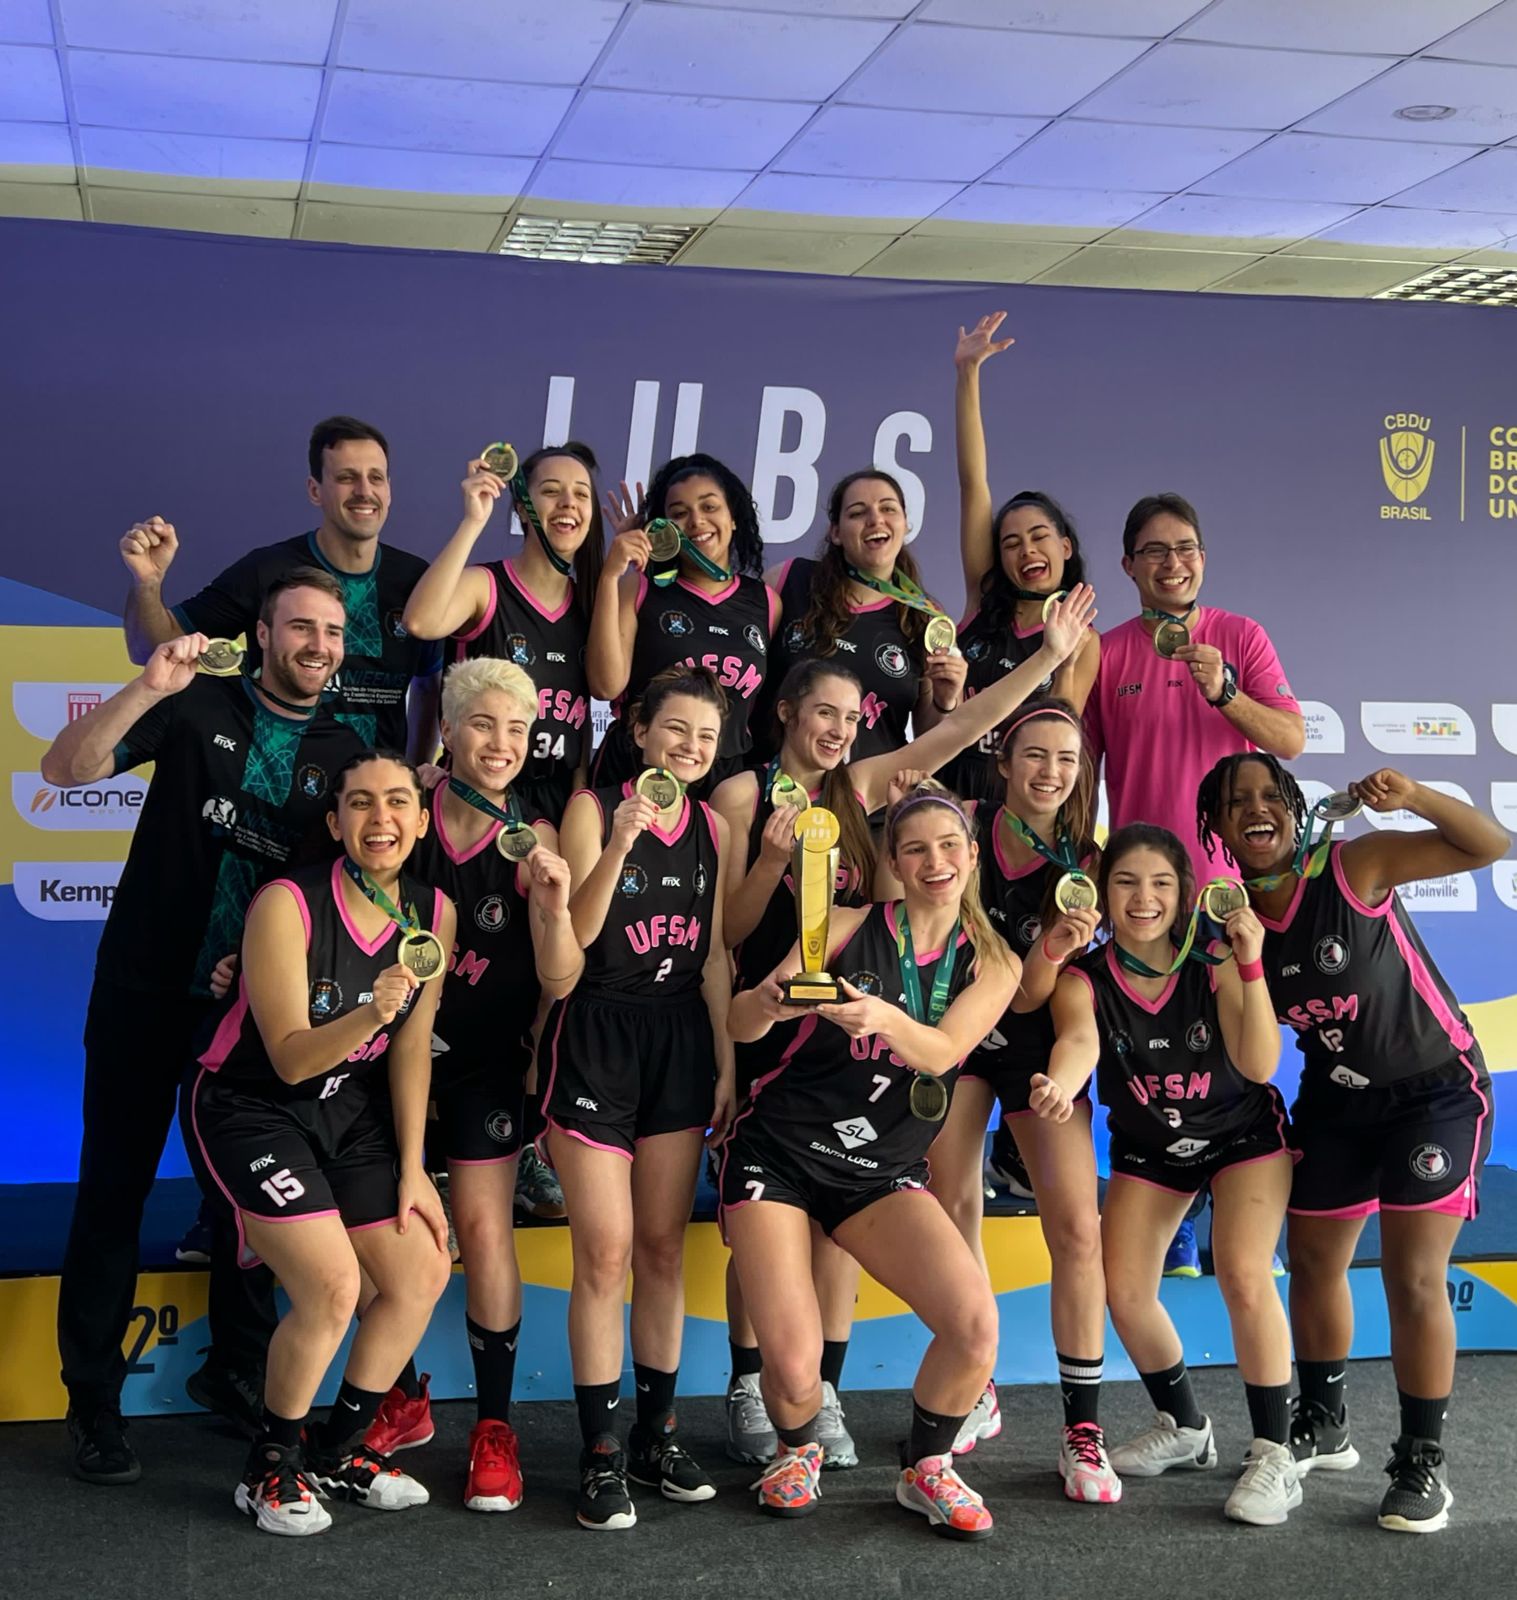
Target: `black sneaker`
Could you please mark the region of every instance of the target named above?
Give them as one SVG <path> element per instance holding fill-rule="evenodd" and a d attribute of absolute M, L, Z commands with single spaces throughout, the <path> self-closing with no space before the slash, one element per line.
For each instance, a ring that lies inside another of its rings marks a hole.
<path fill-rule="evenodd" d="M 1391 1458 L 1385 1469 L 1392 1481 L 1381 1503 L 1378 1521 L 1381 1528 L 1408 1533 L 1430 1533 L 1443 1530 L 1455 1499 L 1448 1487 L 1445 1459 L 1441 1444 L 1434 1441 L 1403 1435 L 1393 1445 Z"/>
<path fill-rule="evenodd" d="M 362 1449 L 343 1452 L 321 1453 L 308 1443 L 305 1450 L 305 1477 L 325 1496 L 361 1504 L 381 1510 L 399 1510 L 428 1503 L 430 1494 L 418 1481 L 391 1465 L 390 1458 L 370 1453 Z"/>
<path fill-rule="evenodd" d="M 196 1405 L 221 1417 L 246 1436 L 256 1439 L 262 1427 L 262 1387 L 260 1381 L 207 1360 L 202 1366 L 185 1379 L 185 1392 Z"/>
<path fill-rule="evenodd" d="M 592 1531 L 607 1531 L 631 1528 L 636 1524 L 636 1512 L 628 1492 L 624 1456 L 615 1439 L 606 1438 L 584 1448 L 580 1457 L 581 1486 L 576 1511 L 577 1520 L 582 1527 Z"/>
<path fill-rule="evenodd" d="M 1350 1441 L 1346 1407 L 1341 1407 L 1336 1417 L 1319 1403 L 1297 1395 L 1291 1402 L 1290 1444 L 1300 1476 L 1314 1470 L 1343 1471 L 1349 1470 L 1359 1465 L 1360 1455 Z"/>
<path fill-rule="evenodd" d="M 659 1488 L 664 1497 L 682 1503 L 699 1503 L 712 1499 L 716 1492 L 715 1486 L 699 1466 L 672 1435 L 656 1435 L 634 1426 L 630 1433 L 628 1476 L 640 1483 Z"/>
<path fill-rule="evenodd" d="M 104 1405 L 92 1410 L 68 1409 L 67 1423 L 72 1444 L 71 1470 L 74 1476 L 85 1482 L 103 1485 L 120 1485 L 134 1483 L 141 1478 L 141 1463 L 126 1436 L 127 1426 L 116 1406 Z"/>

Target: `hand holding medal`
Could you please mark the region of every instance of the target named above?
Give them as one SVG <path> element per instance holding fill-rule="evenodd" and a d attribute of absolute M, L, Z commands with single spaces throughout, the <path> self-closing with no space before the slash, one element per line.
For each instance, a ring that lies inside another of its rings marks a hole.
<path fill-rule="evenodd" d="M 529 492 L 525 474 L 521 471 L 519 455 L 512 445 L 503 440 L 488 445 L 481 451 L 478 461 L 484 471 L 509 488 L 523 524 L 533 532 L 551 566 L 562 575 L 569 575 L 573 563 L 560 555 L 550 542 Z M 469 494 L 469 484 L 465 483 L 465 494 Z"/>
<path fill-rule="evenodd" d="M 155 648 L 142 667 L 141 680 L 148 690 L 159 696 L 179 693 L 194 680 L 201 655 L 211 642 L 202 634 L 197 633 L 178 637 Z"/>
<path fill-rule="evenodd" d="M 419 982 L 428 982 L 442 975 L 446 966 L 446 952 L 434 934 L 421 927 L 413 904 L 402 910 L 362 867 L 346 856 L 343 863 L 346 874 L 366 898 L 389 918 L 403 932 L 397 948 L 398 962 Z"/>

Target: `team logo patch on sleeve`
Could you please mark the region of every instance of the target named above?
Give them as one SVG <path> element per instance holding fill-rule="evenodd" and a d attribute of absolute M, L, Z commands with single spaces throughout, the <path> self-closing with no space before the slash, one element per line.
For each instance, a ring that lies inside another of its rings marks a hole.
<path fill-rule="evenodd" d="M 1413 1174 L 1425 1182 L 1434 1183 L 1447 1179 L 1452 1170 L 1452 1162 L 1449 1154 L 1442 1146 L 1432 1143 L 1425 1143 L 1412 1152 L 1409 1162 Z"/>

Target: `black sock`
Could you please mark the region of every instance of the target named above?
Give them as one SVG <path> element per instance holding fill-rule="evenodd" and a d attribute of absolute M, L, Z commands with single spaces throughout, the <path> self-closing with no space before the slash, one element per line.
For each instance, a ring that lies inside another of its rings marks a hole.
<path fill-rule="evenodd" d="M 1268 1386 L 1245 1383 L 1247 1403 L 1254 1437 L 1281 1444 L 1287 1443 L 1289 1439 L 1290 1416 L 1289 1412 L 1290 1384 Z"/>
<path fill-rule="evenodd" d="M 1341 1418 L 1345 1405 L 1347 1357 L 1330 1361 L 1296 1360 L 1302 1399 L 1318 1406 L 1337 1420 Z"/>
<path fill-rule="evenodd" d="M 794 1450 L 817 1441 L 816 1425 L 818 1418 L 815 1414 L 804 1423 L 794 1428 L 777 1427 L 776 1432 L 781 1443 Z"/>
<path fill-rule="evenodd" d="M 913 1396 L 912 1407 L 912 1422 L 907 1451 L 908 1465 L 915 1465 L 925 1459 L 935 1457 L 951 1457 L 952 1446 L 968 1414 L 949 1416 L 928 1411 Z"/>
<path fill-rule="evenodd" d="M 1140 1373 L 1140 1377 L 1156 1410 L 1169 1413 L 1179 1427 L 1194 1429 L 1202 1428 L 1206 1420 L 1196 1403 L 1189 1374 L 1182 1359 L 1171 1368 L 1151 1373 Z"/>
<path fill-rule="evenodd" d="M 583 1442 L 588 1446 L 605 1437 L 615 1437 L 615 1424 L 621 1385 L 619 1379 L 607 1383 L 597 1384 L 574 1384 L 574 1394 Z"/>
<path fill-rule="evenodd" d="M 835 1392 L 840 1385 L 842 1372 L 849 1346 L 849 1340 L 824 1340 L 820 1368 L 820 1377 L 822 1382 L 831 1384 Z"/>
<path fill-rule="evenodd" d="M 1058 1353 L 1057 1358 L 1064 1411 L 1064 1427 L 1097 1423 L 1100 1391 L 1104 1367 L 1104 1357 L 1077 1358 Z"/>
<path fill-rule="evenodd" d="M 421 1393 L 421 1384 L 413 1358 L 408 1360 L 395 1382 L 394 1387 L 398 1388 L 408 1401 L 418 1399 Z"/>
<path fill-rule="evenodd" d="M 1401 1429 L 1403 1435 L 1437 1442 L 1441 1440 L 1442 1426 L 1445 1419 L 1449 1397 L 1434 1399 L 1419 1398 L 1402 1391 L 1398 1389 Z"/>
<path fill-rule="evenodd" d="M 636 1389 L 636 1421 L 639 1428 L 658 1436 L 671 1436 L 675 1431 L 677 1422 L 674 1405 L 674 1397 L 678 1371 L 663 1372 L 634 1361 L 634 1374 Z"/>
<path fill-rule="evenodd" d="M 383 1393 L 360 1389 L 344 1377 L 328 1417 L 317 1426 L 315 1440 L 318 1449 L 324 1453 L 346 1453 L 359 1442 L 373 1420 L 384 1397 Z"/>
<path fill-rule="evenodd" d="M 744 1376 L 758 1374 L 762 1369 L 762 1358 L 758 1346 L 745 1346 L 729 1340 L 731 1381 L 728 1389 L 736 1387 L 737 1380 Z"/>
<path fill-rule="evenodd" d="M 485 1329 L 466 1315 L 466 1328 L 475 1377 L 478 1419 L 509 1422 L 517 1349 L 521 1324 L 519 1319 L 513 1327 L 503 1332 Z"/>
<path fill-rule="evenodd" d="M 280 1416 L 264 1405 L 261 1429 L 256 1445 L 257 1449 L 272 1448 L 283 1454 L 299 1448 L 306 1418 L 291 1419 Z"/>

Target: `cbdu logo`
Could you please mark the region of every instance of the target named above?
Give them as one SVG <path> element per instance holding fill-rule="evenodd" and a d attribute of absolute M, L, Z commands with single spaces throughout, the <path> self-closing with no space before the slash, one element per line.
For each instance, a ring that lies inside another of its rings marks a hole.
<path fill-rule="evenodd" d="M 1383 418 L 1384 433 L 1379 444 L 1382 474 L 1386 488 L 1398 504 L 1381 506 L 1382 519 L 1431 520 L 1429 509 L 1413 505 L 1427 490 L 1433 468 L 1435 444 L 1430 435 L 1431 419 L 1416 413 L 1392 413 Z"/>

